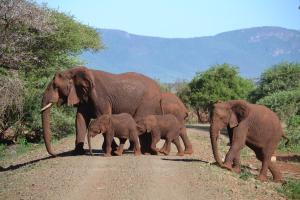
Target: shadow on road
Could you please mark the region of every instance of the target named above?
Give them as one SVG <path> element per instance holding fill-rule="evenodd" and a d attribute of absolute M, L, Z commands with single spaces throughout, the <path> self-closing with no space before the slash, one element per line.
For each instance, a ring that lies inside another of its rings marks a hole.
<path fill-rule="evenodd" d="M 14 165 L 10 165 L 9 167 L 4 167 L 0 166 L 0 172 L 10 171 L 10 170 L 12 171 L 28 165 L 36 163 L 41 161 L 46 160 L 53 158 L 56 158 L 53 156 L 49 156 L 45 157 L 33 160 L 27 162 Z M 65 152 L 63 152 L 56 155 L 56 157 L 61 157 L 72 156 L 76 156 L 78 155 L 73 154 L 73 150 Z"/>
<path fill-rule="evenodd" d="M 199 162 L 208 164 L 210 162 L 198 159 L 173 159 L 165 158 L 161 158 L 161 160 L 169 161 L 173 161 L 186 162 Z"/>
<path fill-rule="evenodd" d="M 37 159 L 22 163 L 8 166 L 9 167 L 4 167 L 0 166 L 0 172 L 11 171 L 16 170 L 20 168 L 25 167 L 32 164 L 37 163 L 41 161 L 47 160 L 50 159 L 55 159 L 55 157 L 53 156 L 48 156 L 46 157 L 45 157 Z M 73 150 L 68 151 L 64 152 L 63 152 L 56 155 L 56 157 L 61 157 L 78 156 L 91 156 L 88 150 L 85 150 L 85 153 L 81 155 L 75 154 L 74 154 Z M 104 156 L 104 154 L 103 150 L 94 150 L 93 148 L 92 153 L 93 151 L 93 156 Z M 133 154 L 133 151 L 126 151 L 126 150 L 122 153 L 125 154 Z"/>

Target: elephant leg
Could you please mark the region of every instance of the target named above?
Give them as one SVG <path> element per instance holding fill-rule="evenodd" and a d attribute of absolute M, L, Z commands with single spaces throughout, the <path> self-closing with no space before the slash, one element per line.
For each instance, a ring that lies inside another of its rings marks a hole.
<path fill-rule="evenodd" d="M 76 137 L 74 154 L 79 155 L 81 155 L 85 153 L 83 148 L 86 134 L 87 132 L 87 124 L 89 124 L 90 118 L 87 117 L 84 113 L 84 109 L 80 108 L 78 108 L 76 116 L 76 122 L 75 120 L 76 128 Z"/>
<path fill-rule="evenodd" d="M 113 137 L 111 144 L 111 148 L 113 152 L 117 150 L 118 149 L 118 145 L 114 139 Z M 105 137 L 106 139 L 106 134 L 103 134 L 104 138 L 104 140 L 102 144 L 102 149 L 104 152 L 105 154 L 106 152 L 106 141 Z"/>
<path fill-rule="evenodd" d="M 118 148 L 116 148 L 118 149 L 114 151 L 115 154 L 119 156 L 121 156 L 123 154 L 124 146 L 125 143 L 127 139 L 125 138 L 120 138 L 119 141 L 120 139 L 120 144 Z"/>
<path fill-rule="evenodd" d="M 235 172 L 239 174 L 241 171 L 240 155 L 240 151 L 239 151 L 236 156 L 233 160 L 233 166 L 232 170 Z"/>
<path fill-rule="evenodd" d="M 166 146 L 166 142 L 165 142 L 161 149 L 160 148 L 159 152 L 162 153 L 165 151 Z"/>
<path fill-rule="evenodd" d="M 152 140 L 151 138 L 151 134 L 149 133 L 146 133 L 139 135 L 139 139 L 141 148 L 141 152 L 144 154 L 150 154 L 152 152 L 150 147 L 151 145 Z"/>
<path fill-rule="evenodd" d="M 185 148 L 184 153 L 187 154 L 192 154 L 193 152 L 192 145 L 187 135 L 186 127 L 183 124 L 183 128 L 182 126 L 180 133 L 180 136 L 184 144 Z"/>
<path fill-rule="evenodd" d="M 136 156 L 141 155 L 141 151 L 138 135 L 138 133 L 132 134 L 133 136 L 132 141 L 134 144 L 134 155 Z"/>
<path fill-rule="evenodd" d="M 166 141 L 166 147 L 163 153 L 165 155 L 169 155 L 169 154 L 171 150 L 171 139 L 167 137 L 165 143 Z"/>
<path fill-rule="evenodd" d="M 156 154 L 160 151 L 158 150 L 160 149 L 156 148 L 156 144 L 159 142 L 160 138 L 160 133 L 159 135 L 156 131 L 152 131 L 151 134 L 152 141 L 151 146 L 151 150 L 154 151 L 155 155 Z"/>
<path fill-rule="evenodd" d="M 256 158 L 262 162 L 262 166 L 259 174 L 257 177 L 258 180 L 263 181 L 267 181 L 267 175 L 268 165 L 268 161 L 267 161 L 263 151 L 262 148 L 257 147 L 254 145 L 248 145 L 255 153 L 256 154 Z M 270 158 L 269 159 L 270 161 Z"/>
<path fill-rule="evenodd" d="M 111 152 L 112 150 L 111 145 L 113 140 L 113 136 L 111 134 L 107 133 L 104 135 L 106 135 L 105 139 L 106 143 L 106 149 L 105 147 L 106 151 L 104 155 L 105 156 L 107 157 L 111 156 Z"/>
<path fill-rule="evenodd" d="M 269 162 L 269 170 L 271 171 L 273 178 L 274 182 L 282 182 L 283 180 L 282 174 L 278 168 L 277 168 L 275 163 L 271 162 Z"/>
<path fill-rule="evenodd" d="M 172 141 L 175 145 L 178 151 L 176 155 L 179 156 L 184 156 L 184 152 L 182 147 L 181 146 L 179 138 L 178 137 Z"/>
<path fill-rule="evenodd" d="M 239 157 L 240 153 L 240 151 L 243 147 L 245 145 L 247 132 L 246 126 L 245 128 L 243 124 L 241 124 L 233 130 L 233 135 L 231 147 L 226 155 L 225 160 L 223 167 L 228 169 L 231 170 L 232 170 L 233 161 L 234 159 Z"/>

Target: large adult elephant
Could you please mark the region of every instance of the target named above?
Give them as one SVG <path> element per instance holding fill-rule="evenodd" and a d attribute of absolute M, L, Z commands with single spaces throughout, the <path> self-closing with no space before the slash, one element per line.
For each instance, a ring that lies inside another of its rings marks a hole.
<path fill-rule="evenodd" d="M 275 150 L 282 136 L 285 138 L 280 121 L 276 114 L 264 106 L 260 105 L 251 104 L 243 100 L 232 100 L 232 101 L 217 103 L 215 104 L 211 113 L 211 118 L 210 135 L 213 153 L 215 159 L 219 165 L 225 168 L 240 173 L 240 150 L 246 145 L 254 151 L 258 160 L 262 161 L 262 167 L 259 176 L 256 178 L 262 181 L 267 180 L 267 170 L 269 169 L 273 175 L 274 181 L 281 181 L 282 177 L 281 173 L 274 163 L 271 162 L 271 157 Z M 223 164 L 219 154 L 217 141 L 218 139 L 220 130 L 227 127 L 229 133 L 231 146 L 226 156 Z"/>
<path fill-rule="evenodd" d="M 50 108 L 53 103 L 57 103 L 59 105 L 65 104 L 77 107 L 76 122 L 76 130 L 75 153 L 80 154 L 84 152 L 83 148 L 87 127 L 91 118 L 95 118 L 103 114 L 108 114 L 129 113 L 136 119 L 151 114 L 162 114 L 161 105 L 161 94 L 159 86 L 155 81 L 143 75 L 135 73 L 112 74 L 107 72 L 89 69 L 85 67 L 76 67 L 56 74 L 53 79 L 49 84 L 44 93 L 42 101 L 42 118 L 43 134 L 46 147 L 49 154 L 54 155 L 55 154 L 51 146 L 50 115 Z"/>

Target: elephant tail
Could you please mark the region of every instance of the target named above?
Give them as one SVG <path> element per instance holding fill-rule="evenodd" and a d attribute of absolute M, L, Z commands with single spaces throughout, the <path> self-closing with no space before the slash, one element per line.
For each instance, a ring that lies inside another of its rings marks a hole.
<path fill-rule="evenodd" d="M 163 106 L 163 102 L 161 101 L 163 101 L 161 96 L 160 102 L 160 106 L 162 114 L 162 115 L 166 114 L 164 112 Z"/>
<path fill-rule="evenodd" d="M 285 145 L 286 147 L 290 141 L 290 139 L 284 134 L 281 136 L 286 140 Z"/>

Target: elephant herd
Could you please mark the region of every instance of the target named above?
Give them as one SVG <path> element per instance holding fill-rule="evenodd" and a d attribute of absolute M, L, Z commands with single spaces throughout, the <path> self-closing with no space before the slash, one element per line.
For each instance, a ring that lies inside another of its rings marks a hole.
<path fill-rule="evenodd" d="M 48 152 L 52 157 L 56 155 L 51 146 L 50 113 L 52 104 L 73 106 L 77 108 L 76 119 L 76 137 L 74 154 L 84 154 L 83 146 L 87 132 L 89 148 L 91 153 L 90 138 L 101 133 L 104 137 L 104 142 L 102 146 L 105 156 L 110 156 L 112 152 L 117 155 L 122 155 L 125 142 L 128 138 L 135 155 L 146 154 L 157 154 L 158 152 L 169 155 L 171 143 L 174 143 L 178 151 L 177 155 L 193 154 L 192 145 L 187 135 L 185 121 L 189 112 L 179 98 L 175 94 L 161 92 L 159 85 L 151 79 L 143 75 L 136 73 L 113 74 L 84 67 L 76 67 L 71 69 L 56 73 L 52 80 L 48 85 L 44 93 L 42 101 L 42 121 L 44 142 Z M 275 113 L 263 106 L 251 104 L 242 100 L 234 100 L 215 104 L 210 114 L 210 135 L 213 154 L 219 166 L 240 173 L 240 150 L 246 145 L 254 151 L 258 160 L 262 161 L 262 167 L 258 179 L 262 181 L 267 180 L 267 169 L 271 171 L 274 181 L 282 181 L 282 176 L 279 170 L 271 160 L 273 154 L 281 138 L 285 137 L 279 120 Z M 219 133 L 222 128 L 227 128 L 230 141 L 230 148 L 223 163 L 220 157 L 217 144 Z M 160 150 L 155 146 L 160 139 L 166 139 L 163 146 Z M 114 137 L 119 138 L 120 142 L 119 146 L 114 142 Z M 179 136 L 184 144 L 184 151 L 181 146 Z"/>

